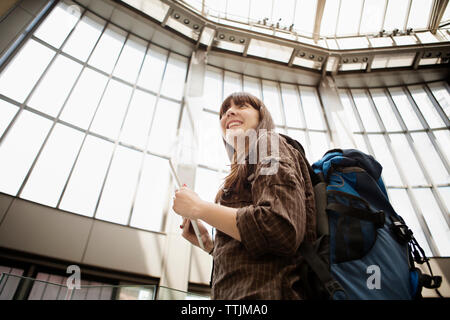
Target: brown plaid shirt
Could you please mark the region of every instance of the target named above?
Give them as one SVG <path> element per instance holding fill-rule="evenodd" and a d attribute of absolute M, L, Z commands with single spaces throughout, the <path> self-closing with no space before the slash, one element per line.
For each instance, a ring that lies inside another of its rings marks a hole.
<path fill-rule="evenodd" d="M 253 176 L 249 174 L 249 182 L 244 193 L 237 194 L 231 190 L 222 197 L 220 204 L 228 207 L 239 208 L 237 212 L 237 225 L 241 238 L 240 242 L 217 230 L 213 252 L 214 264 L 212 279 L 212 299 L 302 299 L 302 294 L 295 287 L 295 283 L 299 278 L 295 261 L 298 256 L 297 250 L 304 239 L 312 240 L 316 238 L 314 213 L 315 207 L 313 188 L 305 161 L 298 151 L 288 144 L 281 136 L 279 142 L 279 169 L 274 175 L 261 175 L 261 168 L 270 166 L 261 162 L 254 166 Z"/>

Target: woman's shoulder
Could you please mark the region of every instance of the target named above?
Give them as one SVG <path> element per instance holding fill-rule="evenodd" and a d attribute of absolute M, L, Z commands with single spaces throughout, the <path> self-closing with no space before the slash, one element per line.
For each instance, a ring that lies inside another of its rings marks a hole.
<path fill-rule="evenodd" d="M 266 134 L 265 139 L 267 139 L 268 146 L 267 149 L 267 156 L 261 159 L 263 164 L 269 160 L 277 160 L 283 162 L 291 163 L 295 163 L 302 159 L 302 156 L 298 150 L 294 147 L 280 134 L 274 131 L 268 131 Z"/>

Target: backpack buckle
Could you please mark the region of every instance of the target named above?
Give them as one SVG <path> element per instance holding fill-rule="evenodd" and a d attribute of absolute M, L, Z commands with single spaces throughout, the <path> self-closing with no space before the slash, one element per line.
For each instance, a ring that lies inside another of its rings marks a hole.
<path fill-rule="evenodd" d="M 408 228 L 408 226 L 401 221 L 396 219 L 391 216 L 391 219 L 392 223 L 390 227 L 391 230 L 402 243 L 407 243 L 411 240 L 413 236 L 413 232 Z"/>
<path fill-rule="evenodd" d="M 340 283 L 335 280 L 330 280 L 324 284 L 324 286 L 329 295 L 332 300 L 336 292 L 340 291 L 344 294 L 346 299 L 348 299 L 348 297 L 345 291 L 340 284 Z"/>

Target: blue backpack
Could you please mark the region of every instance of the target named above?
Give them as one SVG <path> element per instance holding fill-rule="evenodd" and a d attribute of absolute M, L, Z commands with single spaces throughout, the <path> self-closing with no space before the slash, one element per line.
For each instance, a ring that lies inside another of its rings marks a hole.
<path fill-rule="evenodd" d="M 316 206 L 317 240 L 312 243 L 304 242 L 299 249 L 299 271 L 301 276 L 300 285 L 307 299 L 366 299 L 370 300 L 381 299 L 420 299 L 422 287 L 434 289 L 441 296 L 437 289 L 443 279 L 439 276 L 434 276 L 425 253 L 413 236 L 412 232 L 390 204 L 385 186 L 381 178 L 382 167 L 373 157 L 355 149 L 330 149 L 321 159 L 310 166 L 305 156 L 303 148 L 299 142 L 285 135 L 281 135 L 295 148 L 300 151 L 309 167 L 309 172 L 314 188 Z M 415 263 L 421 264 L 427 263 L 431 275 L 424 274 L 415 267 Z"/>

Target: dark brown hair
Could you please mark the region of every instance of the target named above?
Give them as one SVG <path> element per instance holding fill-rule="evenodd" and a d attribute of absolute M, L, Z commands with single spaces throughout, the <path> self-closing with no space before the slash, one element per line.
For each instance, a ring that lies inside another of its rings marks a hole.
<path fill-rule="evenodd" d="M 238 106 L 245 104 L 248 104 L 259 112 L 259 123 L 255 130 L 259 136 L 260 129 L 264 129 L 268 132 L 274 130 L 275 126 L 271 115 L 264 104 L 260 99 L 249 93 L 243 92 L 235 92 L 228 96 L 222 103 L 219 114 L 220 120 L 229 108 L 232 102 Z M 215 198 L 215 203 L 218 203 L 223 195 L 224 189 L 228 189 L 232 188 L 239 192 L 243 190 L 246 180 L 248 172 L 248 165 L 247 161 L 243 164 L 237 163 L 237 154 L 233 147 L 223 139 L 224 144 L 231 161 L 230 165 L 231 169 L 229 175 L 225 178 L 223 183 Z"/>

